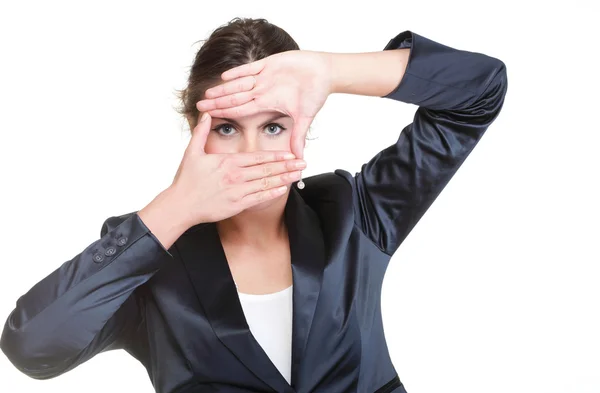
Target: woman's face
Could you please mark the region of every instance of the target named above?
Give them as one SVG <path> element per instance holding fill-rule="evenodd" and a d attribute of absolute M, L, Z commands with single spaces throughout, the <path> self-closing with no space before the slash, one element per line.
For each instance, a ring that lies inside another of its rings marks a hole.
<path fill-rule="evenodd" d="M 209 154 L 236 153 L 242 153 L 260 151 L 291 151 L 291 135 L 293 123 L 293 118 L 276 111 L 264 111 L 254 115 L 230 119 L 220 118 L 212 118 L 211 130 L 206 141 L 205 152 Z M 264 202 L 247 210 L 257 211 L 287 199 L 289 188 L 287 192 L 278 198 Z"/>

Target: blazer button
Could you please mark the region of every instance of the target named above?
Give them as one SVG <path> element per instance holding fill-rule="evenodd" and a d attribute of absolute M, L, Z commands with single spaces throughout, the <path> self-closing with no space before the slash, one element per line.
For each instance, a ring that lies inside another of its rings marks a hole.
<path fill-rule="evenodd" d="M 107 248 L 105 252 L 106 257 L 107 256 L 111 256 L 115 254 L 116 252 L 116 248 L 111 246 L 112 247 Z"/>
<path fill-rule="evenodd" d="M 117 240 L 117 245 L 120 246 L 124 246 L 127 242 L 128 238 L 125 236 L 121 237 Z"/>
<path fill-rule="evenodd" d="M 94 262 L 99 263 L 103 261 L 104 260 L 104 256 L 100 253 L 96 253 L 95 255 L 94 253 L 93 260 Z"/>

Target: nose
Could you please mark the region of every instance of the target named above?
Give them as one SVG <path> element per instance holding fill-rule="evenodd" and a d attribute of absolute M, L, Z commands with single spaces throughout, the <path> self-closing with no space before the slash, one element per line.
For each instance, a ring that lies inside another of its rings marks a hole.
<path fill-rule="evenodd" d="M 246 152 L 252 152 L 256 151 L 261 149 L 260 148 L 259 139 L 257 133 L 249 132 L 248 132 L 244 134 L 241 151 Z"/>

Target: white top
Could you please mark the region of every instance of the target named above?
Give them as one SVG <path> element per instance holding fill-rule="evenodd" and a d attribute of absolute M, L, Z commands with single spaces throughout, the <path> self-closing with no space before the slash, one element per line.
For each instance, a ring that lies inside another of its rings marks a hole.
<path fill-rule="evenodd" d="M 292 339 L 293 293 L 293 285 L 281 291 L 268 294 L 252 294 L 238 293 L 245 316 L 251 332 L 254 337 L 285 379 L 291 384 L 291 351 Z"/>

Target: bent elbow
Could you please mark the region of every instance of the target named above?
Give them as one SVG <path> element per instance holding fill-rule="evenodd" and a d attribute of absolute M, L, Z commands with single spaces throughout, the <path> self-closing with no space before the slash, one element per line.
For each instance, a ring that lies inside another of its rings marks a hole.
<path fill-rule="evenodd" d="M 63 373 L 65 361 L 60 361 L 57 356 L 49 355 L 49 349 L 43 345 L 43 340 L 39 337 L 35 337 L 25 329 L 17 329 L 12 323 L 12 313 L 6 323 L 0 337 L 0 348 L 12 364 L 20 371 L 31 378 L 38 379 L 48 379 L 53 378 Z"/>
<path fill-rule="evenodd" d="M 480 95 L 466 111 L 462 111 L 457 113 L 463 121 L 487 128 L 499 115 L 503 107 L 508 86 L 506 67 L 502 61 L 498 60 L 497 66 L 494 67 L 494 71 L 490 76 L 490 80 Z"/>

